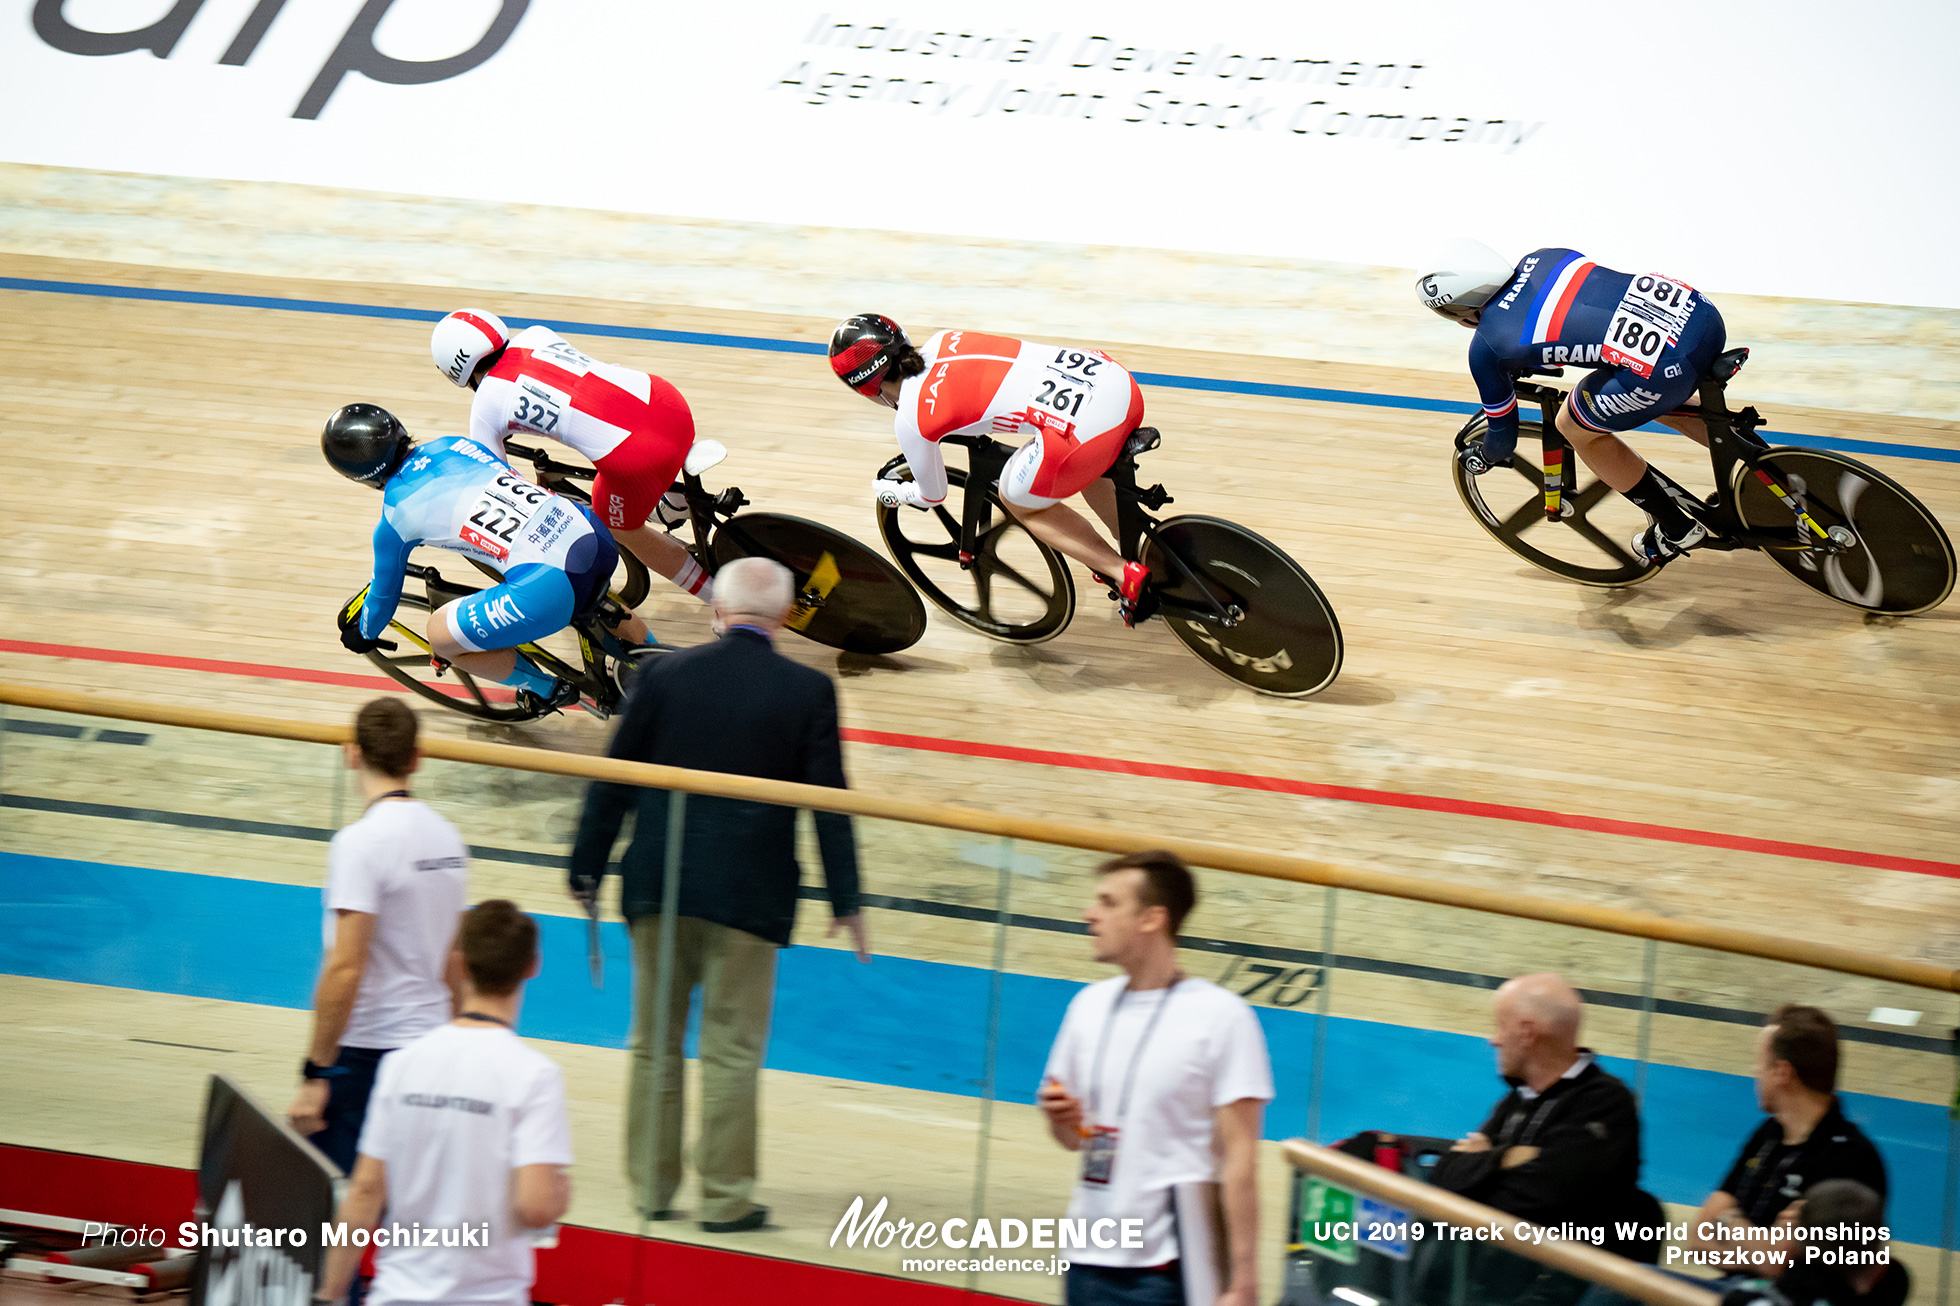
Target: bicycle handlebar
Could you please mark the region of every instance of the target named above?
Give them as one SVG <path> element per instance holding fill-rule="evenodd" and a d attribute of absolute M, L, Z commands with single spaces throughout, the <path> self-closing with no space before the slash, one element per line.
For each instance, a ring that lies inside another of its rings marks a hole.
<path fill-rule="evenodd" d="M 507 441 L 505 448 L 507 455 L 528 460 L 538 471 L 590 480 L 596 473 L 596 469 L 554 461 L 546 451 Z"/>

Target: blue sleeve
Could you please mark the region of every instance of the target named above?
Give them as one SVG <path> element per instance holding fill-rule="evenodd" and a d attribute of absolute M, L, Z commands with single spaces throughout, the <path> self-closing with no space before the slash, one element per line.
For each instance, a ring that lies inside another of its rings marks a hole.
<path fill-rule="evenodd" d="M 1486 454 L 1500 461 L 1508 459 L 1515 447 L 1519 432 L 1518 406 L 1514 379 L 1498 354 L 1479 331 L 1469 348 L 1469 365 L 1472 376 L 1477 385 L 1488 427 L 1485 443 Z"/>
<path fill-rule="evenodd" d="M 402 538 L 384 516 L 377 525 L 373 537 L 374 571 L 361 612 L 360 629 L 362 636 L 369 639 L 379 638 L 394 615 L 399 601 L 408 558 L 414 544 Z"/>

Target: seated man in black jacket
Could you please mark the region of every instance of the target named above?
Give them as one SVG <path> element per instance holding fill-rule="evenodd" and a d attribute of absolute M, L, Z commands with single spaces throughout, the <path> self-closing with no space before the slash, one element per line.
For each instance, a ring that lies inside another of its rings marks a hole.
<path fill-rule="evenodd" d="M 1692 1227 L 1694 1248 L 1719 1254 L 1741 1250 L 1787 1251 L 1787 1239 L 1766 1244 L 1748 1239 L 1751 1226 L 1789 1225 L 1799 1202 L 1813 1186 L 1830 1179 L 1854 1179 L 1883 1201 L 1887 1191 L 1886 1169 L 1876 1148 L 1857 1126 L 1843 1115 L 1836 1092 L 1840 1039 L 1833 1019 L 1816 1007 L 1787 1004 L 1771 1014 L 1759 1037 L 1755 1073 L 1758 1104 L 1769 1116 L 1747 1140 L 1722 1183 L 1701 1208 Z"/>
<path fill-rule="evenodd" d="M 1640 1164 L 1639 1125 L 1634 1099 L 1625 1084 L 1595 1064 L 1592 1052 L 1578 1045 L 1583 1007 L 1578 993 L 1558 975 L 1544 974 L 1516 978 L 1498 988 L 1494 1004 L 1498 1071 L 1511 1088 L 1481 1128 L 1462 1139 L 1436 1165 L 1431 1179 L 1440 1186 L 1539 1225 L 1574 1224 L 1603 1229 L 1610 1240 L 1612 1220 L 1633 1206 Z"/>
<path fill-rule="evenodd" d="M 1626 1085 L 1597 1065 L 1591 1052 L 1579 1045 L 1583 1004 L 1577 992 L 1559 975 L 1539 974 L 1512 979 L 1498 989 L 1493 1003 L 1498 1072 L 1511 1087 L 1480 1129 L 1460 1140 L 1436 1162 L 1431 1178 L 1438 1186 L 1542 1226 L 1582 1226 L 1559 1231 L 1561 1236 L 1631 1255 L 1614 1237 L 1614 1221 L 1638 1216 L 1646 1200 L 1637 1187 L 1640 1163 L 1639 1122 L 1634 1100 Z M 1477 1300 L 1553 1304 L 1575 1301 L 1587 1284 L 1549 1270 L 1492 1242 L 1473 1248 L 1470 1273 Z"/>

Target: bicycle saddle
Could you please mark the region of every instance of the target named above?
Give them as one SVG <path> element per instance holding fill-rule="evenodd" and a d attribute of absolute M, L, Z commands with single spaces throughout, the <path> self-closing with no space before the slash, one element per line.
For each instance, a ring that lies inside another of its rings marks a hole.
<path fill-rule="evenodd" d="M 1124 453 L 1132 458 L 1157 448 L 1161 442 L 1161 435 L 1157 428 L 1139 426 L 1132 431 L 1126 443 Z"/>
<path fill-rule="evenodd" d="M 1719 381 L 1725 383 L 1739 371 L 1748 358 L 1750 351 L 1746 346 L 1721 353 L 1710 367 L 1710 376 Z"/>
<path fill-rule="evenodd" d="M 692 445 L 684 461 L 684 472 L 691 476 L 698 476 L 725 460 L 727 453 L 726 447 L 714 439 L 700 439 Z"/>

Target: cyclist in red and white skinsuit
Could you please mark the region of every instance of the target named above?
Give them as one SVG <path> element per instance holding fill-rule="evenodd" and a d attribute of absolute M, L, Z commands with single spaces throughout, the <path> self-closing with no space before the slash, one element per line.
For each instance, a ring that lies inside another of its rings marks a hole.
<path fill-rule="evenodd" d="M 695 436 L 692 415 L 681 393 L 662 378 L 590 358 L 545 326 L 533 325 L 513 335 L 496 315 L 466 308 L 445 316 L 432 333 L 431 351 L 437 367 L 455 384 L 474 389 L 469 436 L 503 457 L 506 434 L 525 431 L 561 441 L 585 456 L 598 470 L 592 486 L 592 507 L 616 540 L 652 569 L 708 603 L 712 585 L 706 573 L 669 533 L 647 524 L 657 504 L 679 475 Z"/>
<path fill-rule="evenodd" d="M 938 442 L 949 435 L 985 435 L 1026 441 L 1009 459 L 998 483 L 1001 501 L 1035 536 L 1104 577 L 1117 577 L 1126 621 L 1131 619 L 1148 573 L 1140 563 L 1124 560 L 1089 522 L 1059 501 L 1080 492 L 1113 533 L 1117 532 L 1115 488 L 1105 477 L 1143 417 L 1143 397 L 1133 377 L 1104 352 L 966 331 L 940 331 L 915 350 L 893 320 L 869 313 L 848 320 L 835 331 L 830 349 L 833 370 L 858 392 L 897 409 L 896 435 L 914 480 L 877 482 L 876 493 L 886 504 L 930 508 L 944 501 L 949 483 Z"/>

